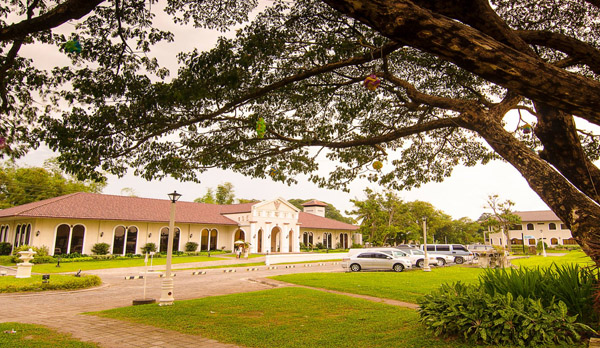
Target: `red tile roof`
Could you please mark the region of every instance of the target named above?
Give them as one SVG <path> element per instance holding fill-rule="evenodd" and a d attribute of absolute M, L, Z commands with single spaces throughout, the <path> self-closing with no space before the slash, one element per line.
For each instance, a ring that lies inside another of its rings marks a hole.
<path fill-rule="evenodd" d="M 108 195 L 81 192 L 0 210 L 0 217 L 35 217 L 115 220 L 162 222 L 168 222 L 171 202 L 167 200 Z M 203 203 L 185 202 L 176 202 L 176 222 L 181 223 L 196 223 L 238 225 L 235 221 L 221 215 L 223 206 Z"/>
<path fill-rule="evenodd" d="M 548 221 L 560 221 L 560 220 L 555 213 L 549 210 L 545 210 L 543 211 L 524 211 L 516 212 L 513 214 L 520 216 L 522 222 Z"/>
<path fill-rule="evenodd" d="M 328 204 L 321 202 L 317 200 L 313 200 L 306 202 L 300 205 L 307 207 L 308 206 L 320 206 L 327 207 L 328 205 Z"/>
<path fill-rule="evenodd" d="M 335 220 L 319 216 L 309 213 L 299 212 L 299 217 L 298 222 L 301 223 L 301 228 L 329 229 L 348 230 L 356 230 L 360 227 L 353 225 L 349 224 Z"/>
<path fill-rule="evenodd" d="M 100 194 L 80 192 L 0 210 L 0 217 L 59 218 L 138 221 L 157 222 L 168 222 L 171 202 L 166 200 Z M 195 223 L 233 225 L 239 224 L 221 214 L 250 212 L 253 205 L 261 203 L 248 203 L 229 205 L 220 205 L 178 201 L 176 205 L 176 222 L 181 223 Z M 302 228 L 357 230 L 358 226 L 353 225 L 307 213 L 299 212 L 299 222 Z"/>

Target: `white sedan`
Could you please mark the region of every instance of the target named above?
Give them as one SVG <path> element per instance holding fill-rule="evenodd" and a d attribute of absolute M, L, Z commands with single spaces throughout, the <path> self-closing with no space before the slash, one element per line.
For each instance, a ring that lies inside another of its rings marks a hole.
<path fill-rule="evenodd" d="M 391 255 L 382 252 L 374 251 L 364 251 L 348 258 L 343 259 L 342 267 L 351 271 L 356 272 L 363 270 L 373 270 L 377 269 L 382 270 L 392 270 L 398 272 L 402 272 L 404 269 L 411 268 L 411 263 L 409 260 L 392 257 Z"/>

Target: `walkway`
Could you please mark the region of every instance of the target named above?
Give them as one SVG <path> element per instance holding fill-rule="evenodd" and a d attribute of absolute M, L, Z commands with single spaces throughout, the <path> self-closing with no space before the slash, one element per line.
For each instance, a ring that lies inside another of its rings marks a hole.
<path fill-rule="evenodd" d="M 31 323 L 44 325 L 62 332 L 71 333 L 74 337 L 83 341 L 97 342 L 102 347 L 110 348 L 147 347 L 236 347 L 235 345 L 225 344 L 196 335 L 188 335 L 151 326 L 81 314 L 87 312 L 103 310 L 131 305 L 133 300 L 143 297 L 143 279 L 126 280 L 125 276 L 140 274 L 141 268 L 121 268 L 85 272 L 100 275 L 104 284 L 98 288 L 67 292 L 63 291 L 15 294 L 0 294 L 1 321 Z M 206 274 L 192 275 L 193 270 L 176 270 L 174 296 L 176 301 L 220 295 L 263 290 L 278 286 L 286 286 L 290 284 L 275 284 L 265 280 L 269 276 L 292 273 L 331 272 L 341 271 L 341 266 L 336 263 L 325 263 L 321 265 L 312 263 L 309 267 L 301 264 L 290 266 L 278 265 L 276 269 L 270 269 L 265 266 L 235 268 L 235 272 L 226 272 L 222 269 L 207 269 Z M 260 258 L 247 260 L 241 259 L 175 265 L 179 268 L 210 266 L 218 264 L 228 264 L 260 262 Z M 147 296 L 159 299 L 161 280 L 158 274 L 154 273 L 147 276 Z"/>

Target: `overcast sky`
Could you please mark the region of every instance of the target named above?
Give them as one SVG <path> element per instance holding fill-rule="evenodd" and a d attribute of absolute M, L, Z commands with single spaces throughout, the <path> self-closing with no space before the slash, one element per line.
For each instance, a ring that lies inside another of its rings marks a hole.
<path fill-rule="evenodd" d="M 483 213 L 488 195 L 498 194 L 502 200 L 509 199 L 516 203 L 516 210 L 543 210 L 548 208 L 529 187 L 520 174 L 511 165 L 498 161 L 486 165 L 469 168 L 457 166 L 452 176 L 441 183 L 431 183 L 407 192 L 398 192 L 399 196 L 405 201 L 420 200 L 430 202 L 437 208 L 457 219 L 463 217 L 476 219 Z M 129 174 L 123 178 L 110 177 L 103 193 L 119 195 L 124 188 L 132 188 L 136 195 L 142 197 L 166 199 L 168 193 L 176 190 L 183 195 L 181 200 L 191 201 L 205 194 L 207 188 L 213 188 L 225 182 L 230 182 L 234 185 L 236 198 L 250 198 L 263 200 L 281 197 L 288 199 L 295 198 L 314 198 L 333 204 L 342 212 L 354 209 L 350 199 L 364 199 L 363 190 L 368 187 L 379 191 L 383 189 L 365 181 L 356 181 L 352 184 L 350 193 L 322 189 L 300 177 L 298 185 L 289 186 L 267 179 L 253 179 L 236 173 L 214 169 L 201 175 L 201 184 L 178 182 L 172 179 L 149 182 Z M 175 41 L 171 43 L 162 43 L 154 47 L 152 54 L 157 57 L 162 64 L 170 68 L 172 76 L 176 75 L 176 53 L 194 49 L 208 49 L 214 45 L 218 36 L 224 34 L 206 30 L 201 30 L 174 25 L 168 16 L 158 16 L 154 25 L 171 30 L 175 35 Z M 20 53 L 34 59 L 39 68 L 49 68 L 62 61 L 69 64 L 55 46 L 36 46 L 25 46 Z M 46 148 L 41 148 L 25 156 L 17 163 L 32 166 L 41 166 L 44 160 L 56 155 Z M 67 35 L 73 26 L 68 23 L 59 30 Z"/>

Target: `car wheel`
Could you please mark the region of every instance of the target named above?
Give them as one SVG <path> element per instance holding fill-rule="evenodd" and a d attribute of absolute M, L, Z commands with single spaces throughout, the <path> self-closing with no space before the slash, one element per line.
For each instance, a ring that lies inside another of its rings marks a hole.
<path fill-rule="evenodd" d="M 393 269 L 396 272 L 402 272 L 404 270 L 404 266 L 401 264 L 394 264 Z"/>
<path fill-rule="evenodd" d="M 446 264 L 446 263 L 445 259 L 441 258 L 437 258 L 438 264 L 438 266 L 445 266 Z"/>
<path fill-rule="evenodd" d="M 422 268 L 424 264 L 424 260 L 420 259 L 422 260 L 418 260 L 416 264 L 417 267 Z"/>
<path fill-rule="evenodd" d="M 357 272 L 361 270 L 361 266 L 358 264 L 353 264 L 350 266 L 350 270 L 354 272 Z"/>
<path fill-rule="evenodd" d="M 456 257 L 455 259 L 455 263 L 458 264 L 462 264 L 464 263 L 464 259 L 461 257 Z"/>

